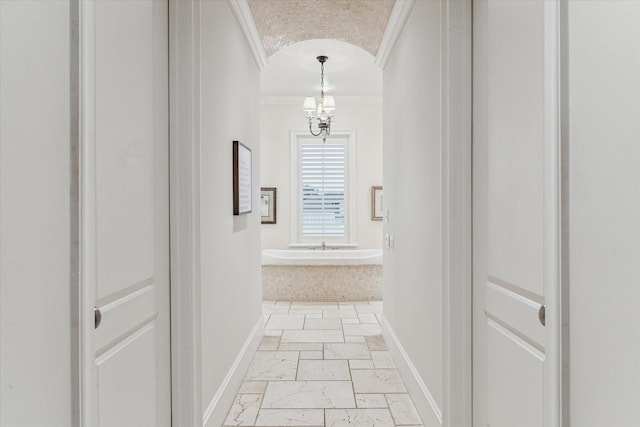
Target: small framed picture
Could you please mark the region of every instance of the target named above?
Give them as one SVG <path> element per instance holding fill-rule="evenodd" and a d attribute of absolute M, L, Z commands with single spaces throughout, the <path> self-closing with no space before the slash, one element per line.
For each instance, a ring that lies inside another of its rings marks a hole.
<path fill-rule="evenodd" d="M 250 148 L 238 141 L 233 141 L 233 215 L 239 215 L 251 213 L 252 209 L 252 153 Z"/>
<path fill-rule="evenodd" d="M 382 221 L 383 217 L 383 186 L 372 186 L 371 191 L 371 221 Z"/>
<path fill-rule="evenodd" d="M 277 216 L 277 189 L 273 187 L 262 187 L 261 190 L 260 211 L 261 215 L 261 224 L 276 224 Z"/>

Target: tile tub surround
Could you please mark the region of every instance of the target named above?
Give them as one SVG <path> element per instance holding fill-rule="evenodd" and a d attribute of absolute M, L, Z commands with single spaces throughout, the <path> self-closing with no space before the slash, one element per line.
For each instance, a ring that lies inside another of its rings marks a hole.
<path fill-rule="evenodd" d="M 361 301 L 382 300 L 382 265 L 333 265 L 319 266 L 289 265 L 262 265 L 263 295 L 264 300 L 294 301 L 307 302 Z"/>
<path fill-rule="evenodd" d="M 261 426 L 265 427 L 302 426 L 329 427 L 352 426 L 374 426 L 379 427 L 422 426 L 422 422 L 391 357 L 380 331 L 379 318 L 383 308 L 379 301 L 338 302 L 270 302 L 263 303 L 265 336 L 251 364 L 223 426 Z"/>

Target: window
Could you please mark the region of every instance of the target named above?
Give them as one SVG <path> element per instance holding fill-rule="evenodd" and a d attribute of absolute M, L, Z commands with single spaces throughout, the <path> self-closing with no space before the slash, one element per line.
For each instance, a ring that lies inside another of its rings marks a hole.
<path fill-rule="evenodd" d="M 307 134 L 296 134 L 292 140 L 293 146 L 292 158 L 295 162 L 292 168 L 293 174 L 292 179 L 295 210 L 294 215 L 295 230 L 292 230 L 293 244 L 317 244 L 323 241 L 329 244 L 345 244 L 352 243 L 353 237 L 351 222 L 352 213 L 350 185 L 354 182 L 351 178 L 353 168 L 350 163 L 354 158 L 353 154 L 355 141 L 352 140 L 353 132 L 330 136 L 324 144 L 321 139 L 312 137 Z"/>
<path fill-rule="evenodd" d="M 335 143 L 329 142 L 325 143 L 313 141 L 300 143 L 301 206 L 301 229 L 302 237 L 307 238 L 320 237 L 318 238 L 331 237 L 341 238 L 345 236 L 345 186 L 346 182 L 345 145 L 342 141 Z"/>

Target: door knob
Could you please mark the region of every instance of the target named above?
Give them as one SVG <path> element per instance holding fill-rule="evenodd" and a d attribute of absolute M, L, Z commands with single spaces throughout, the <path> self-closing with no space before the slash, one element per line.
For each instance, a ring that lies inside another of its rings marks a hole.
<path fill-rule="evenodd" d="M 546 325 L 546 307 L 545 305 L 541 305 L 538 311 L 538 318 L 541 324 L 544 326 Z"/>
<path fill-rule="evenodd" d="M 94 307 L 94 329 L 97 329 L 99 326 L 102 320 L 102 315 L 100 310 L 98 307 Z"/>

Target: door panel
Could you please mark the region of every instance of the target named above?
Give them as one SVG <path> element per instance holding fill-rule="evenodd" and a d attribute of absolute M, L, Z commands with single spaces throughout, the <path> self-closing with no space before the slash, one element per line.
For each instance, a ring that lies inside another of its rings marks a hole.
<path fill-rule="evenodd" d="M 94 335 L 96 396 L 93 400 L 96 423 L 102 427 L 170 426 L 169 255 L 168 174 L 168 3 L 161 0 L 139 0 L 135 1 L 92 1 L 93 102 L 84 108 L 93 108 L 95 168 L 94 172 L 95 187 L 86 190 L 92 195 L 86 199 L 94 204 L 95 305 L 102 312 L 102 320 Z"/>
<path fill-rule="evenodd" d="M 555 263 L 551 263 L 557 204 L 553 201 L 555 165 L 549 161 L 548 152 L 557 141 L 549 137 L 549 100 L 551 96 L 547 70 L 551 63 L 548 59 L 558 51 L 549 47 L 546 31 L 548 7 L 555 2 L 496 0 L 474 2 L 473 177 L 474 187 L 473 216 L 474 254 L 473 291 L 474 309 L 473 378 L 474 426 L 513 427 L 546 425 L 554 406 L 547 403 L 558 396 L 546 394 L 546 384 L 549 379 L 548 356 L 555 353 L 556 343 L 548 325 L 544 327 L 538 315 L 541 306 L 548 303 L 549 289 L 553 289 Z"/>

